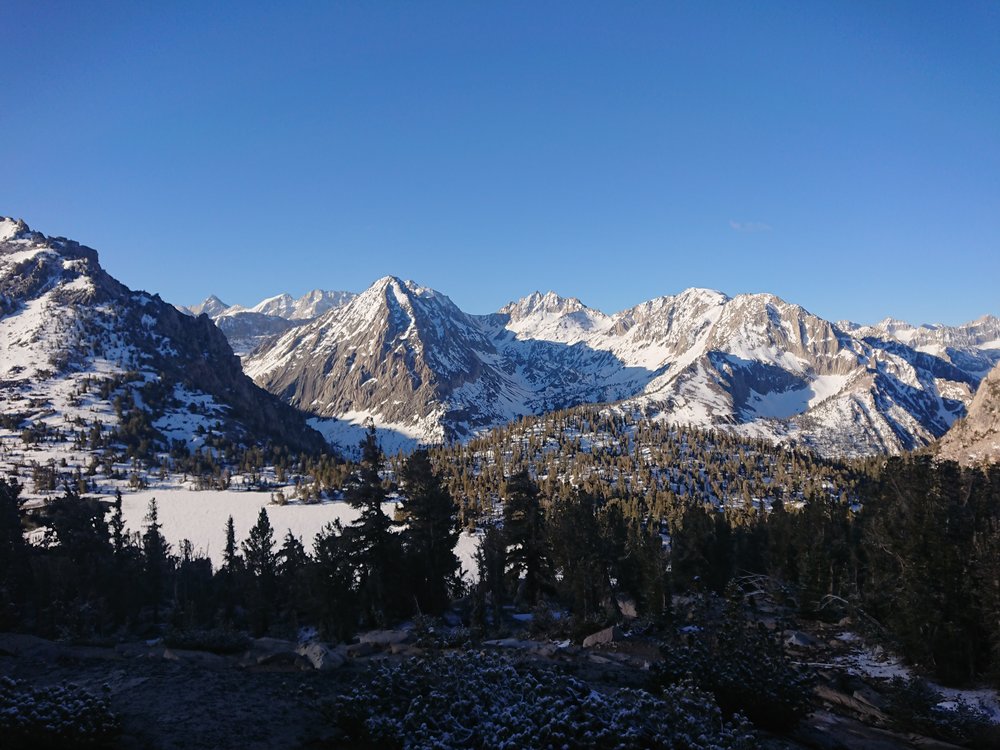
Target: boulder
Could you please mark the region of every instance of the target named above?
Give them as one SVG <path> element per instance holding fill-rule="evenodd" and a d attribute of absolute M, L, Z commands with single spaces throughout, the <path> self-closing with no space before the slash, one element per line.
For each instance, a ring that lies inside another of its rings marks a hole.
<path fill-rule="evenodd" d="M 398 643 L 390 645 L 390 653 L 394 655 L 414 656 L 418 656 L 423 653 L 423 649 L 411 644 Z"/>
<path fill-rule="evenodd" d="M 372 647 L 387 648 L 394 644 L 409 643 L 414 639 L 412 631 L 404 630 L 375 630 L 359 634 L 358 638 L 360 643 L 372 645 Z"/>
<path fill-rule="evenodd" d="M 789 630 L 784 632 L 784 641 L 786 646 L 797 648 L 807 648 L 817 645 L 817 641 L 810 635 L 801 631 L 795 630 Z"/>
<path fill-rule="evenodd" d="M 254 639 L 250 648 L 238 661 L 241 666 L 248 667 L 265 664 L 276 665 L 284 659 L 291 657 L 297 657 L 296 650 L 296 644 L 290 641 L 267 637 Z"/>
<path fill-rule="evenodd" d="M 315 641 L 299 645 L 297 653 L 309 661 L 313 668 L 320 671 L 327 671 L 341 667 L 346 661 L 344 657 L 335 651 L 332 651 L 323 644 Z"/>
<path fill-rule="evenodd" d="M 616 626 L 612 626 L 591 635 L 585 638 L 582 645 L 586 648 L 591 648 L 603 644 L 621 641 L 623 640 L 623 635 L 620 629 Z"/>
<path fill-rule="evenodd" d="M 262 655 L 257 658 L 257 666 L 266 667 L 278 670 L 302 670 L 311 669 L 313 666 L 307 658 L 293 651 L 279 651 Z"/>
<path fill-rule="evenodd" d="M 359 658 L 369 656 L 375 652 L 375 648 L 370 643 L 364 642 L 360 642 L 360 643 L 348 645 L 346 649 L 346 653 L 349 658 Z"/>
<path fill-rule="evenodd" d="M 229 665 L 229 660 L 223 656 L 209 652 L 181 649 L 165 648 L 162 653 L 162 658 L 166 660 L 187 663 L 209 668 L 217 668 L 224 667 Z"/>
<path fill-rule="evenodd" d="M 291 652 L 295 650 L 295 644 L 290 641 L 286 640 L 268 637 L 261 637 L 253 640 L 252 650 L 266 653 Z"/>
<path fill-rule="evenodd" d="M 620 595 L 616 597 L 617 606 L 623 617 L 628 619 L 633 620 L 638 618 L 638 609 L 636 601 L 633 598 Z"/>

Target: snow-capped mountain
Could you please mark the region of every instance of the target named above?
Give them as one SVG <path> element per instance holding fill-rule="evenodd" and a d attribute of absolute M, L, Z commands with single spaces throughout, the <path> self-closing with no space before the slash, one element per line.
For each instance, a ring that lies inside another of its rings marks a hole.
<path fill-rule="evenodd" d="M 952 362 L 963 369 L 983 376 L 1000 360 L 1000 318 L 988 314 L 976 320 L 957 326 L 949 326 L 938 324 L 917 326 L 891 318 L 887 318 L 871 326 L 863 326 L 849 322 L 838 324 L 857 337 L 897 340 L 919 351 L 932 354 Z"/>
<path fill-rule="evenodd" d="M 953 460 L 970 465 L 1000 462 L 1000 365 L 997 365 L 981 382 L 965 417 L 957 422 L 942 438 L 937 447 L 937 453 L 941 458 Z"/>
<path fill-rule="evenodd" d="M 223 336 L 207 317 L 188 317 L 155 295 L 130 290 L 101 268 L 96 251 L 64 238 L 52 238 L 31 230 L 21 221 L 0 218 L 0 390 L 4 419 L 0 436 L 14 439 L 24 430 L 64 436 L 95 429 L 114 435 L 128 422 L 148 448 L 164 450 L 196 449 L 215 433 L 246 443 L 270 439 L 301 449 L 321 449 L 322 438 L 307 426 L 301 415 L 251 382 Z"/>
<path fill-rule="evenodd" d="M 195 316 L 204 314 L 212 318 L 222 314 L 231 307 L 215 295 L 211 295 L 202 302 L 196 305 L 188 307 L 178 306 L 179 311 Z"/>
<path fill-rule="evenodd" d="M 286 331 L 302 322 L 313 319 L 333 308 L 341 306 L 355 297 L 355 293 L 342 291 L 328 291 L 316 289 L 298 298 L 285 293 L 267 298 L 252 307 L 237 305 L 227 305 L 214 295 L 197 305 L 177 308 L 184 312 L 196 316 L 203 313 L 209 316 L 225 334 L 235 352 L 242 357 L 268 339 Z"/>
<path fill-rule="evenodd" d="M 487 362 L 495 356 L 495 348 L 476 320 L 462 312 L 444 294 L 387 276 L 345 305 L 293 329 L 245 361 L 246 372 L 292 404 L 321 416 L 352 417 L 359 422 L 372 413 L 382 425 L 393 425 L 399 432 L 419 440 L 440 441 L 447 437 L 446 427 L 468 428 L 491 425 L 496 421 L 477 411 L 450 412 L 452 401 L 462 410 L 465 403 L 452 397 L 470 382 L 485 388 L 492 401 L 521 397 L 500 392 L 509 382 Z"/>
<path fill-rule="evenodd" d="M 918 350 L 891 335 L 860 335 L 814 316 L 801 307 L 767 294 L 728 296 L 716 291 L 692 288 L 674 296 L 661 297 L 611 316 L 587 307 L 577 299 L 536 292 L 487 316 L 466 315 L 441 293 L 387 276 L 350 302 L 271 342 L 245 361 L 246 370 L 260 385 L 305 410 L 341 421 L 315 423 L 335 438 L 341 426 L 369 417 L 392 433 L 423 442 L 459 439 L 518 417 L 586 403 L 622 402 L 668 421 L 729 429 L 774 440 L 795 439 L 828 454 L 891 453 L 924 445 L 939 437 L 963 413 L 981 377 L 980 362 L 999 359 L 986 334 L 949 348 L 946 356 Z"/>
<path fill-rule="evenodd" d="M 294 298 L 286 293 L 265 299 L 250 308 L 243 308 L 237 305 L 232 307 L 227 311 L 231 314 L 237 312 L 251 312 L 283 318 L 287 320 L 310 320 L 336 307 L 341 306 L 358 295 L 351 292 L 339 291 L 328 291 L 316 289 L 298 298 Z"/>

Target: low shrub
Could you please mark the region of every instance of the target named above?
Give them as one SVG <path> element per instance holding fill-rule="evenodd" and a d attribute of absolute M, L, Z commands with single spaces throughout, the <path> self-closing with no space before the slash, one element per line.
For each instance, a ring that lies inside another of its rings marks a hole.
<path fill-rule="evenodd" d="M 700 688 L 712 694 L 720 707 L 728 716 L 740 711 L 758 727 L 780 731 L 795 725 L 809 711 L 813 677 L 791 664 L 778 637 L 759 624 L 747 621 L 733 604 L 723 608 L 711 606 L 716 602 L 707 602 L 704 606 L 696 607 L 693 618 L 661 644 L 663 663 L 654 666 L 651 678 L 653 687 L 662 687 L 688 678 Z"/>
<path fill-rule="evenodd" d="M 24 750 L 40 748 L 96 748 L 109 747 L 120 734 L 120 723 L 112 712 L 106 696 L 98 697 L 72 684 L 64 684 L 48 687 L 33 687 L 22 681 L 0 676 L 0 737 L 5 750 Z"/>
<path fill-rule="evenodd" d="M 245 633 L 217 628 L 215 629 L 173 630 L 164 637 L 165 644 L 172 648 L 213 652 L 219 654 L 226 654 L 241 653 L 252 647 L 252 639 Z"/>
<path fill-rule="evenodd" d="M 974 748 L 1000 748 L 1000 728 L 983 709 L 973 705 L 962 699 L 953 700 L 947 699 L 924 680 L 894 677 L 889 685 L 887 711 L 898 730 L 922 734 L 951 743 Z"/>
<path fill-rule="evenodd" d="M 638 690 L 624 690 L 606 696 L 582 681 L 536 666 L 518 665 L 507 657 L 489 652 L 455 653 L 376 666 L 368 682 L 323 705 L 324 714 L 346 737 L 346 745 L 354 747 L 448 750 L 462 748 L 505 750 L 566 747 L 597 750 L 682 749 L 748 750 L 757 746 L 747 724 L 739 718 L 727 722 L 711 697 L 688 683 L 671 686 L 661 696 Z"/>

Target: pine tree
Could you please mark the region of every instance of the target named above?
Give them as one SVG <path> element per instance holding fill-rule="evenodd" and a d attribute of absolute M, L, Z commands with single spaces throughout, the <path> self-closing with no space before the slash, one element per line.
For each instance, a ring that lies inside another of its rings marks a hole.
<path fill-rule="evenodd" d="M 166 580 L 169 573 L 170 561 L 170 547 L 161 533 L 162 526 L 158 520 L 158 511 L 155 497 L 150 500 L 145 521 L 145 528 L 142 539 L 145 584 L 148 600 L 153 606 L 155 619 L 159 619 L 159 610 L 166 588 Z"/>
<path fill-rule="evenodd" d="M 222 568 L 225 572 L 233 573 L 242 561 L 239 555 L 237 544 L 233 517 L 230 515 L 227 520 L 225 531 L 225 543 Z"/>
<path fill-rule="evenodd" d="M 326 526 L 314 539 L 314 552 L 315 562 L 310 568 L 315 585 L 311 588 L 316 594 L 311 606 L 317 614 L 322 631 L 330 638 L 346 640 L 352 636 L 357 629 L 360 613 L 356 583 L 356 573 L 353 562 L 352 544 L 339 521 Z"/>
<path fill-rule="evenodd" d="M 251 529 L 246 540 L 242 544 L 242 548 L 247 570 L 256 577 L 260 578 L 264 577 L 273 578 L 277 570 L 277 560 L 274 550 L 274 533 L 266 509 L 262 507 L 259 513 L 257 522 Z"/>
<path fill-rule="evenodd" d="M 280 578 L 285 579 L 292 578 L 308 564 L 309 558 L 300 539 L 295 536 L 288 528 L 277 556 L 277 572 Z"/>
<path fill-rule="evenodd" d="M 243 554 L 248 575 L 248 601 L 253 632 L 260 635 L 266 633 L 271 621 L 271 614 L 275 604 L 275 578 L 277 570 L 277 558 L 274 551 L 274 534 L 266 509 L 261 507 L 257 521 L 242 544 Z"/>
<path fill-rule="evenodd" d="M 346 497 L 351 506 L 361 511 L 359 517 L 349 528 L 345 536 L 350 545 L 351 555 L 358 578 L 358 587 L 363 617 L 371 624 L 384 625 L 391 612 L 402 612 L 406 605 L 399 601 L 399 585 L 401 576 L 400 561 L 401 554 L 399 540 L 392 530 L 392 521 L 381 508 L 386 496 L 380 474 L 384 459 L 373 423 L 369 422 L 368 430 L 361 443 L 361 458 L 357 482 L 347 490 Z"/>
<path fill-rule="evenodd" d="M 586 493 L 578 492 L 576 497 L 555 502 L 546 528 L 555 568 L 559 575 L 558 587 L 564 599 L 578 617 L 586 618 L 592 615 L 605 613 L 605 602 L 610 603 L 611 593 L 607 545 L 601 537 L 595 512 L 595 499 Z"/>
<path fill-rule="evenodd" d="M 454 587 L 460 563 L 453 552 L 458 539 L 457 510 L 452 497 L 432 468 L 427 450 L 417 450 L 407 459 L 402 472 L 402 488 L 404 496 L 398 511 L 399 518 L 407 525 L 401 534 L 406 568 L 410 573 L 417 602 L 422 613 L 438 614 L 446 608 L 449 600 L 449 589 Z"/>
<path fill-rule="evenodd" d="M 19 619 L 18 608 L 24 601 L 30 588 L 31 578 L 31 567 L 29 561 L 29 548 L 24 539 L 20 509 L 24 501 L 20 499 L 21 487 L 15 479 L 7 480 L 0 478 L 0 627 L 14 625 Z"/>
<path fill-rule="evenodd" d="M 239 553 L 233 516 L 229 515 L 225 528 L 225 542 L 222 565 L 215 581 L 221 603 L 222 618 L 225 624 L 230 624 L 234 619 L 236 612 L 236 608 L 243 586 L 242 580 L 245 570 L 242 558 Z"/>
<path fill-rule="evenodd" d="M 492 611 L 494 622 L 499 621 L 505 599 L 505 574 L 507 559 L 507 545 L 503 529 L 494 523 L 486 523 L 481 526 L 483 532 L 476 550 L 475 557 L 479 579 L 476 591 L 479 610 L 482 620 L 480 624 L 484 625 L 488 610 Z"/>
<path fill-rule="evenodd" d="M 113 510 L 109 525 L 113 550 L 116 559 L 120 560 L 124 556 L 126 542 L 125 527 L 125 523 L 123 518 L 122 497 L 120 489 L 116 489 Z"/>
<path fill-rule="evenodd" d="M 523 469 L 508 479 L 504 504 L 504 530 L 508 545 L 508 571 L 518 583 L 515 603 L 521 605 L 534 605 L 543 589 L 549 588 L 552 580 L 550 556 L 545 531 L 545 514 L 540 502 L 538 489 L 527 470 Z"/>

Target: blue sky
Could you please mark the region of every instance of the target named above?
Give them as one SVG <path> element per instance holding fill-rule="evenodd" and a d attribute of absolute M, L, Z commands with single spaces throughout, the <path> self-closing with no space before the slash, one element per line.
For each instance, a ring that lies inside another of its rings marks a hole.
<path fill-rule="evenodd" d="M 22 217 L 41 232 L 72 237 L 99 249 L 105 268 L 127 284 L 185 304 L 215 293 L 230 303 L 249 303 L 284 290 L 298 295 L 314 287 L 357 290 L 390 273 L 440 289 L 468 312 L 488 312 L 537 288 L 575 296 L 608 313 L 695 285 L 730 293 L 770 291 L 830 319 L 873 321 L 890 314 L 917 322 L 959 322 L 1000 310 L 1000 8 L 995 2 L 907 2 L 363 3 L 57 3 L 13 0 L 0 7 L 0 214 Z"/>

